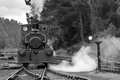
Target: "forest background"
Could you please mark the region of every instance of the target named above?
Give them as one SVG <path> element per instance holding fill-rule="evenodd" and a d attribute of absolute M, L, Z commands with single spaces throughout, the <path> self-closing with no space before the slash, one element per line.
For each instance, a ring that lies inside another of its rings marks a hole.
<path fill-rule="evenodd" d="M 119 0 L 45 0 L 42 12 L 38 14 L 36 14 L 36 10 L 40 10 L 39 9 L 36 4 L 32 4 L 31 7 L 31 12 L 33 15 L 34 20 L 40 20 L 40 22 L 46 24 L 50 26 L 50 39 L 52 40 L 54 49 L 56 50 L 62 48 L 64 48 L 65 49 L 77 44 L 85 43 L 89 43 L 88 36 L 92 36 L 91 35 L 95 38 L 94 39 L 101 37 L 104 37 L 108 35 L 113 35 L 111 36 L 119 37 L 120 35 L 120 4 Z M 9 20 L 4 18 L 0 18 L 0 49 L 11 48 L 19 48 L 20 46 L 20 23 L 14 20 Z M 38 15 L 41 15 L 39 18 Z"/>

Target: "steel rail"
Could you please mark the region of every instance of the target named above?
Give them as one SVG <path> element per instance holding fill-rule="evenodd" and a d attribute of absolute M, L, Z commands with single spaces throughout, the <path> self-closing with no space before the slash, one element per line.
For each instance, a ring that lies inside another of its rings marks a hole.
<path fill-rule="evenodd" d="M 24 68 L 23 66 L 22 68 L 13 73 L 13 74 L 6 79 L 7 80 L 12 80 L 13 79 L 14 80 L 15 76 L 16 78 L 16 74 L 17 74 L 23 70 Z"/>
<path fill-rule="evenodd" d="M 43 79 L 46 73 L 46 68 L 47 70 L 46 66 L 42 73 L 41 78 L 40 80 L 44 80 Z"/>
<path fill-rule="evenodd" d="M 39 76 L 33 73 L 26 69 L 27 68 L 22 67 L 22 68 L 13 73 L 13 74 L 6 79 L 7 80 L 15 80 L 16 78 L 19 74 L 19 73 L 23 71 L 29 75 L 36 78 L 39 78 Z"/>
<path fill-rule="evenodd" d="M 48 70 L 49 72 L 55 74 L 56 75 L 60 75 L 58 76 L 64 77 L 68 79 L 77 80 L 91 80 L 91 79 L 81 76 L 77 76 L 69 74 L 62 73 L 49 69 Z"/>
<path fill-rule="evenodd" d="M 62 78 L 66 78 L 72 80 L 91 80 L 89 78 L 81 76 L 74 75 L 73 77 L 73 75 L 60 72 L 49 69 L 45 67 L 42 73 L 38 75 L 33 73 L 32 72 L 28 70 L 23 67 L 22 68 L 18 70 L 5 80 L 11 80 L 15 78 L 15 77 L 19 75 L 17 74 L 23 70 L 28 74 L 31 76 L 36 77 L 37 80 L 45 80 L 43 79 L 50 80 L 54 80 L 51 78 L 46 76 L 45 74 L 48 72 L 51 74 L 53 74 L 61 77 Z M 120 73 L 120 67 L 118 66 L 112 66 L 114 65 L 110 66 L 110 64 L 115 64 L 120 65 L 120 62 L 110 61 L 102 61 L 101 68 L 101 70 L 107 72 Z"/>

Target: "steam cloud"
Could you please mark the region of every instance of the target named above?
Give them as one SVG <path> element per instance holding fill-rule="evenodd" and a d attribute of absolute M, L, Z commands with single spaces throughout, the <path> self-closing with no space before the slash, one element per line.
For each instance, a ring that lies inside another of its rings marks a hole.
<path fill-rule="evenodd" d="M 65 61 L 61 61 L 63 62 L 58 65 L 50 65 L 50 67 L 48 68 L 55 70 L 63 71 L 70 72 L 79 72 L 92 71 L 96 69 L 97 65 L 96 66 L 96 61 L 89 56 L 89 55 L 87 54 L 91 52 L 91 48 L 89 46 L 87 47 L 83 46 L 72 58 L 72 63 L 71 64 L 67 61 L 63 60 Z"/>
<path fill-rule="evenodd" d="M 101 41 L 103 41 L 101 44 L 101 56 L 102 54 L 101 58 L 104 58 L 102 59 L 109 61 L 107 60 L 112 61 L 110 60 L 115 61 L 119 61 L 120 59 L 119 60 L 120 55 L 119 57 L 120 51 L 120 38 L 117 38 L 113 36 L 110 35 L 104 38 L 100 38 Z"/>
<path fill-rule="evenodd" d="M 97 57 L 97 53 L 96 46 L 94 46 L 95 44 L 94 42 L 94 45 L 88 46 L 87 47 L 83 46 L 72 58 L 72 62 L 71 63 L 67 61 L 63 60 L 62 63 L 61 63 L 58 65 L 50 65 L 50 67 L 48 68 L 55 70 L 69 72 L 81 72 L 90 71 L 94 71 L 97 67 L 97 60 L 94 59 L 89 56 L 90 55 L 96 55 L 96 59 Z M 101 51 L 100 49 L 101 55 L 101 60 L 112 61 L 120 61 L 120 38 L 117 38 L 113 36 L 109 35 L 108 36 L 97 39 L 100 41 L 104 41 L 100 44 Z"/>

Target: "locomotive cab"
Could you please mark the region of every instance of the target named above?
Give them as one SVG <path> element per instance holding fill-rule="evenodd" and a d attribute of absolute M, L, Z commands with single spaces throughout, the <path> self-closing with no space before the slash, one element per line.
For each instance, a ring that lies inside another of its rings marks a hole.
<path fill-rule="evenodd" d="M 53 62 L 53 50 L 51 50 L 51 49 L 47 44 L 47 42 L 49 38 L 49 26 L 42 24 L 27 24 L 25 25 L 21 25 L 21 45 L 20 45 L 21 47 L 19 51 L 18 52 L 18 62 L 21 63 L 46 63 Z"/>

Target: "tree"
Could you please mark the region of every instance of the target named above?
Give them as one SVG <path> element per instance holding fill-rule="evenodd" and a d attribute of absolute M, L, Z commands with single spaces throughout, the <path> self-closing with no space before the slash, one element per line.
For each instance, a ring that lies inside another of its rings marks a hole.
<path fill-rule="evenodd" d="M 119 21 L 120 17 L 116 14 L 118 12 L 116 12 L 118 8 L 118 3 L 115 2 L 117 1 L 111 0 L 89 0 L 88 3 L 90 7 L 91 13 L 91 28 L 93 32 L 93 34 L 97 35 L 98 37 L 99 33 L 100 33 L 107 29 L 108 29 L 110 23 L 111 25 L 111 23 L 116 27 L 120 26 L 119 25 Z"/>
<path fill-rule="evenodd" d="M 63 42 L 64 46 L 67 46 L 75 44 L 75 43 L 80 41 L 80 39 L 83 43 L 84 42 L 84 38 L 91 32 L 89 32 L 90 28 L 90 16 L 89 12 L 90 14 L 90 9 L 88 3 L 87 5 L 87 0 L 46 0 L 45 4 L 44 2 L 44 7 L 42 12 L 41 15 L 42 21 L 50 22 L 50 25 L 52 25 L 52 29 L 53 31 L 56 30 L 55 28 L 57 28 L 58 31 L 56 31 L 57 38 L 58 36 L 59 38 Z"/>
<path fill-rule="evenodd" d="M 75 20 L 78 22 L 78 26 L 80 27 L 80 32 L 82 44 L 84 41 L 84 36 L 85 38 L 84 33 L 84 29 L 85 25 L 89 23 L 90 19 L 89 15 L 90 11 L 89 7 L 87 3 L 87 0 L 75 0 L 71 2 L 74 9 L 75 9 L 75 13 L 77 14 L 78 19 Z M 87 22 L 87 23 L 86 24 L 86 22 Z"/>
<path fill-rule="evenodd" d="M 2 48 L 2 49 L 9 46 L 9 48 L 12 44 L 12 47 L 17 48 L 19 48 L 20 43 L 19 45 L 20 41 L 20 25 L 17 21 L 13 20 L 6 19 L 4 18 L 0 18 L 0 48 Z M 14 39 L 14 40 L 11 44 L 10 39 Z"/>

